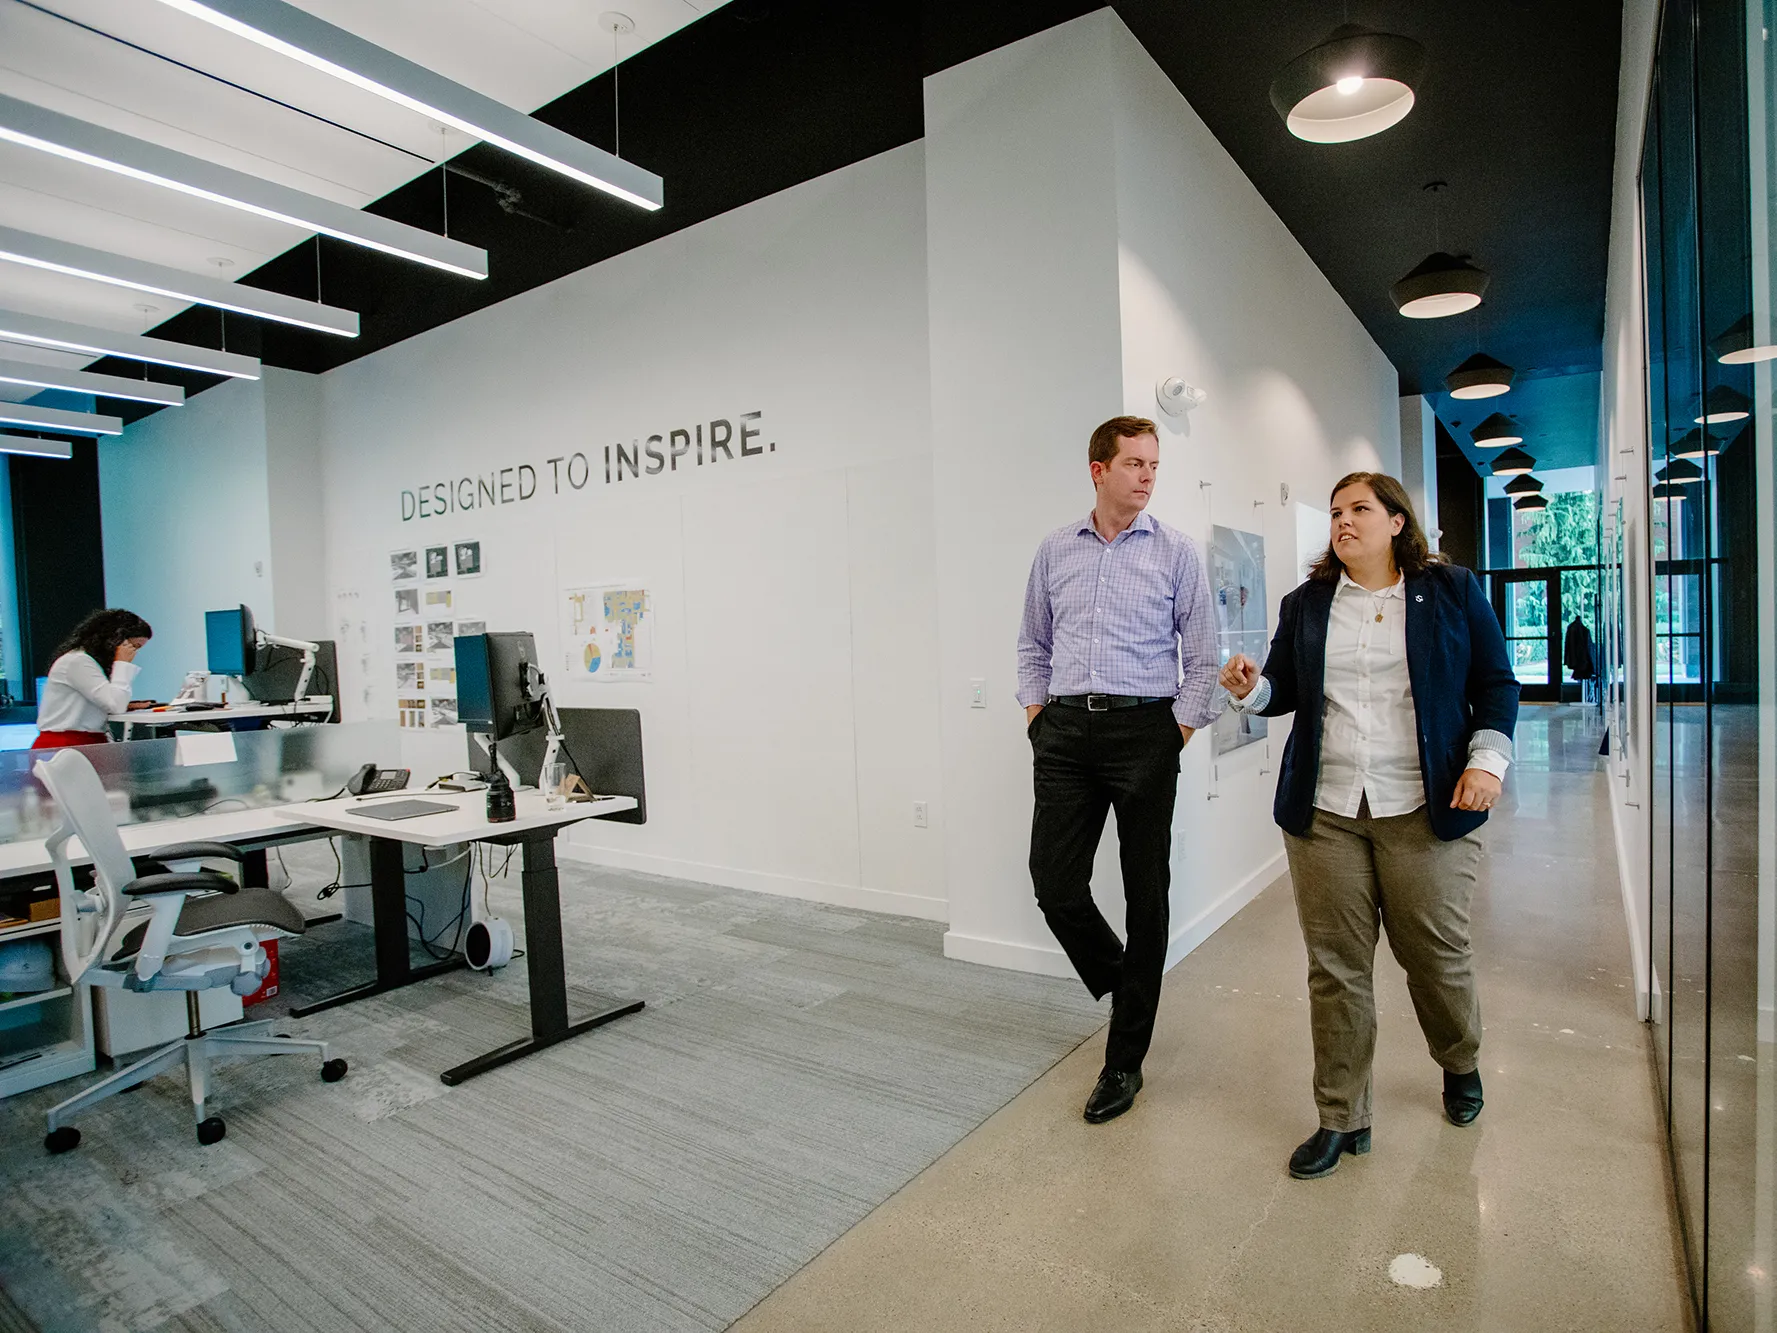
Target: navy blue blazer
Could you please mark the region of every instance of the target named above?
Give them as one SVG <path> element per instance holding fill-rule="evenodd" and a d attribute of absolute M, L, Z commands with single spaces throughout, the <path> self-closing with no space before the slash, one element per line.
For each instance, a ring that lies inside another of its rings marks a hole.
<path fill-rule="evenodd" d="M 1514 735 L 1520 692 L 1500 625 L 1473 572 L 1459 566 L 1435 563 L 1406 581 L 1406 648 L 1429 821 L 1439 839 L 1453 841 L 1482 826 L 1487 812 L 1452 809 L 1449 804 L 1468 761 L 1469 738 L 1480 729 Z M 1274 807 L 1275 821 L 1289 834 L 1306 836 L 1314 815 L 1324 716 L 1324 684 L 1329 618 L 1337 583 L 1309 580 L 1285 596 L 1263 673 L 1272 685 L 1263 715 L 1299 714 L 1283 753 Z"/>

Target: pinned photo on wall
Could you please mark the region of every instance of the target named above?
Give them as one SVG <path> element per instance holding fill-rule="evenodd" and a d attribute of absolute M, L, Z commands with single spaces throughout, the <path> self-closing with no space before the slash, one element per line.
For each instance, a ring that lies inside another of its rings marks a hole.
<path fill-rule="evenodd" d="M 453 696 L 435 696 L 430 697 L 430 725 L 434 727 L 453 726 L 457 724 L 457 699 Z"/>
<path fill-rule="evenodd" d="M 395 609 L 397 617 L 419 616 L 419 590 L 415 588 L 396 588 L 395 593 Z"/>
<path fill-rule="evenodd" d="M 454 627 L 451 621 L 427 622 L 425 639 L 427 652 L 454 653 Z"/>
<path fill-rule="evenodd" d="M 398 698 L 398 725 L 403 728 L 424 729 L 427 723 L 428 711 L 426 698 Z"/>
<path fill-rule="evenodd" d="M 396 686 L 398 690 L 423 690 L 425 686 L 425 674 L 423 664 L 416 662 L 396 663 Z"/>
<path fill-rule="evenodd" d="M 418 579 L 420 567 L 419 551 L 410 549 L 390 552 L 391 578 L 398 582 Z"/>
<path fill-rule="evenodd" d="M 425 548 L 425 577 L 430 580 L 449 577 L 449 548 L 445 546 L 437 546 Z"/>
<path fill-rule="evenodd" d="M 650 592 L 636 581 L 562 589 L 564 664 L 566 679 L 605 683 L 644 682 L 652 680 L 654 608 Z"/>
<path fill-rule="evenodd" d="M 477 577 L 482 574 L 482 559 L 481 542 L 476 541 L 461 541 L 454 544 L 455 573 L 458 578 Z"/>
<path fill-rule="evenodd" d="M 448 588 L 430 589 L 425 592 L 425 604 L 428 615 L 452 611 L 453 597 L 452 590 Z"/>
<path fill-rule="evenodd" d="M 395 652 L 399 654 L 413 654 L 421 652 L 421 641 L 422 627 L 416 624 L 411 625 L 397 625 L 394 629 Z"/>
<path fill-rule="evenodd" d="M 439 666 L 434 664 L 429 667 L 428 675 L 432 688 L 436 688 L 441 685 L 450 685 L 454 687 L 455 681 L 455 666 Z"/>
<path fill-rule="evenodd" d="M 482 620 L 461 620 L 456 623 L 456 633 L 459 637 L 475 635 L 481 635 L 487 633 L 486 621 Z"/>

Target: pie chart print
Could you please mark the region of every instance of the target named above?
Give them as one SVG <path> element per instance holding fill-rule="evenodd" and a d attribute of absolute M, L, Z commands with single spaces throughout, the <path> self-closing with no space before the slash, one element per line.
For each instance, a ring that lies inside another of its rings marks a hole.
<path fill-rule="evenodd" d="M 596 641 L 588 641 L 584 649 L 583 658 L 586 671 L 590 674 L 598 672 L 602 664 L 602 657 L 600 649 Z"/>

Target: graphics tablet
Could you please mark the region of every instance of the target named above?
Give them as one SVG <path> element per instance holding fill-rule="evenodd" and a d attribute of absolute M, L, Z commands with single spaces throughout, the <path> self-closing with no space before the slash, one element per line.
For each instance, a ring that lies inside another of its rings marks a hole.
<path fill-rule="evenodd" d="M 440 813 L 453 813 L 459 808 L 455 805 L 419 800 L 404 800 L 377 804 L 367 804 L 352 811 L 356 815 L 373 819 L 393 821 Z"/>

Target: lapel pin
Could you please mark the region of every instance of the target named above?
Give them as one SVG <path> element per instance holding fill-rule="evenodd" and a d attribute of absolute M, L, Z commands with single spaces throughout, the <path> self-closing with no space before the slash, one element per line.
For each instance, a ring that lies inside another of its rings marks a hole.
<path fill-rule="evenodd" d="M 1423 594 L 1415 594 L 1415 602 L 1423 602 L 1424 600 Z"/>

